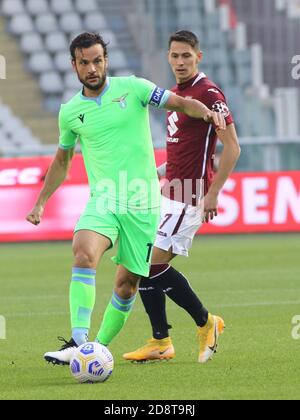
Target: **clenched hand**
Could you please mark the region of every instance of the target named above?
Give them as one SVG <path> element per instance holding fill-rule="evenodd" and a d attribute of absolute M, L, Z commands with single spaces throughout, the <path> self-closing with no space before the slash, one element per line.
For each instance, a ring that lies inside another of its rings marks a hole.
<path fill-rule="evenodd" d="M 29 214 L 27 215 L 26 220 L 30 223 L 36 226 L 40 224 L 41 222 L 44 211 L 44 208 L 41 206 L 35 206 Z"/>
<path fill-rule="evenodd" d="M 209 111 L 205 117 L 204 116 L 204 120 L 205 122 L 214 124 L 216 130 L 226 130 L 226 122 L 224 117 L 221 113 L 212 111 Z"/>
<path fill-rule="evenodd" d="M 204 213 L 202 222 L 204 223 L 208 223 L 214 219 L 218 214 L 218 195 L 210 193 L 208 193 L 204 198 Z"/>

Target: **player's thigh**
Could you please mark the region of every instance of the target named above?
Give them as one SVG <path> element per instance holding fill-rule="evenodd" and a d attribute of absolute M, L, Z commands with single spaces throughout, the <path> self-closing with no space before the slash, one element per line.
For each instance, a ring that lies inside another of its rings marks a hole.
<path fill-rule="evenodd" d="M 201 209 L 192 206 L 188 206 L 186 210 L 185 215 L 179 227 L 177 232 L 171 237 L 173 251 L 175 254 L 188 257 L 191 248 L 195 237 L 202 225 Z"/>
<path fill-rule="evenodd" d="M 153 251 L 151 263 L 154 265 L 157 264 L 167 264 L 173 260 L 176 256 L 173 252 L 172 247 L 168 250 L 167 251 L 159 248 L 156 246 L 154 246 Z"/>
<path fill-rule="evenodd" d="M 186 204 L 170 200 L 163 196 L 162 202 L 161 213 L 161 218 L 155 242 L 155 248 L 153 254 L 152 263 L 154 264 L 165 263 L 169 262 L 173 259 L 176 254 L 173 249 L 172 237 L 177 233 L 181 226 L 184 218 L 186 214 L 187 205 Z"/>
<path fill-rule="evenodd" d="M 161 221 L 154 246 L 162 251 L 160 252 L 155 252 L 155 260 L 159 264 L 159 259 L 173 255 L 173 259 L 175 255 L 188 256 L 194 237 L 201 225 L 201 209 L 182 203 L 163 198 L 162 204 Z"/>
<path fill-rule="evenodd" d="M 100 260 L 103 255 L 111 246 L 111 240 L 108 238 L 98 233 L 88 230 L 81 230 L 74 233 L 73 244 L 73 251 L 76 261 L 77 265 L 81 263 L 91 265 L 96 268 Z"/>
<path fill-rule="evenodd" d="M 129 271 L 143 277 L 148 277 L 151 264 L 151 260 L 154 242 L 160 217 L 159 212 L 150 210 L 149 212 L 145 214 L 141 212 L 136 213 L 132 212 L 122 216 L 120 220 L 121 227 L 119 241 L 119 248 L 117 257 L 114 261 L 119 265 L 123 266 Z"/>
<path fill-rule="evenodd" d="M 84 212 L 81 216 L 75 228 L 73 248 L 76 260 L 85 259 L 89 265 L 91 259 L 93 264 L 93 265 L 97 264 L 105 251 L 113 246 L 118 238 L 120 227 L 118 220 L 115 215 L 99 204 L 97 198 L 92 197 L 88 203 Z"/>

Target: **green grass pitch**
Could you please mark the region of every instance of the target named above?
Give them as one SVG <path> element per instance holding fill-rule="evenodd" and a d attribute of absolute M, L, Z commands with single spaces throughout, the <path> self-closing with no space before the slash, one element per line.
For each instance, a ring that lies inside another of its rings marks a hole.
<path fill-rule="evenodd" d="M 300 313 L 300 235 L 278 235 L 256 236 L 204 237 L 196 239 L 189 259 L 178 258 L 175 264 L 190 280 L 194 288 L 210 311 L 225 318 L 227 326 L 225 335 L 221 338 L 219 352 L 211 363 L 202 366 L 197 363 L 196 329 L 193 322 L 185 312 L 172 303 L 168 303 L 169 322 L 174 326 L 171 332 L 178 357 L 174 361 L 140 365 L 128 363 L 122 360 L 122 354 L 144 344 L 145 340 L 151 338 L 151 331 L 139 299 L 125 329 L 113 343 L 110 348 L 115 358 L 115 369 L 112 377 L 107 383 L 96 385 L 79 385 L 74 382 L 68 368 L 54 367 L 46 364 L 42 357 L 44 352 L 58 349 L 57 335 L 69 337 L 68 290 L 72 260 L 70 243 L 7 245 L 0 246 L 0 314 L 7 319 L 7 340 L 0 340 L 0 399 L 75 399 L 124 400 L 255 399 L 299 399 L 300 342 L 292 338 L 292 318 Z M 94 312 L 92 338 L 96 334 L 105 308 L 111 295 L 115 268 L 109 255 L 105 255 L 97 275 L 97 306 Z"/>

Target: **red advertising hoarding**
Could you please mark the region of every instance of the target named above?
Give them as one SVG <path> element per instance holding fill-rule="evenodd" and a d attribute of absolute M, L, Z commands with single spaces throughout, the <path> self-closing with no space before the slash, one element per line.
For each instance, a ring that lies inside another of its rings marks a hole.
<path fill-rule="evenodd" d="M 25 221 L 25 217 L 32 207 L 41 188 L 52 158 L 48 157 L 13 159 L 0 159 L 0 242 L 34 241 L 47 240 L 64 240 L 72 238 L 73 229 L 89 197 L 89 189 L 81 155 L 76 155 L 74 159 L 71 171 L 67 180 L 48 202 L 42 224 L 36 228 Z M 219 215 L 212 224 L 206 225 L 201 229 L 201 233 L 206 234 L 265 232 L 300 232 L 300 171 L 296 172 L 256 173 L 245 173 L 233 174 L 227 182 L 220 196 L 219 205 Z M 157 165 L 165 161 L 165 151 L 156 151 Z"/>

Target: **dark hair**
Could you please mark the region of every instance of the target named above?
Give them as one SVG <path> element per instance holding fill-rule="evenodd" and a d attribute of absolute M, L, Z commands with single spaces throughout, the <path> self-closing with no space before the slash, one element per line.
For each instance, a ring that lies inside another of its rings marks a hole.
<path fill-rule="evenodd" d="M 89 48 L 93 46 L 98 44 L 102 45 L 102 46 L 104 50 L 104 56 L 107 57 L 108 53 L 107 48 L 108 44 L 106 44 L 101 36 L 97 33 L 90 33 L 86 32 L 81 34 L 75 38 L 72 42 L 70 46 L 70 51 L 72 59 L 75 61 L 76 57 L 75 53 L 76 49 L 82 50 L 81 49 Z"/>
<path fill-rule="evenodd" d="M 177 42 L 183 42 L 188 44 L 194 48 L 195 50 L 200 48 L 200 45 L 198 37 L 193 33 L 189 31 L 185 30 L 181 30 L 171 35 L 170 39 L 169 40 L 169 49 L 171 46 L 172 42 L 176 41 Z"/>

